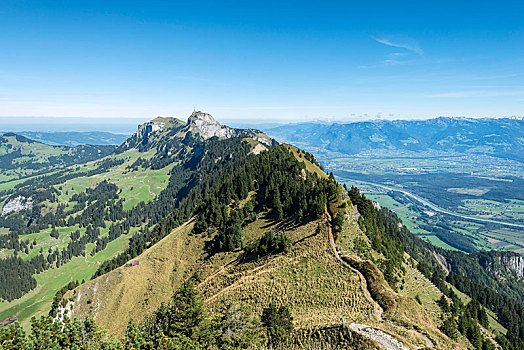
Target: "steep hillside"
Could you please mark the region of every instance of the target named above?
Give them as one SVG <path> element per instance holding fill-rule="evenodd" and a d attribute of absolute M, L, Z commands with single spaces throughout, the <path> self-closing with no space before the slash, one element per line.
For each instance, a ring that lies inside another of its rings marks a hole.
<path fill-rule="evenodd" d="M 365 198 L 356 187 L 349 190 L 337 183 L 332 173 L 328 176 L 310 153 L 276 141 L 259 131 L 235 129 L 220 125 L 209 114 L 194 112 L 186 123 L 174 118 L 158 118 L 139 127 L 138 131 L 111 154 L 101 159 L 22 181 L 9 188 L 9 201 L 17 198 L 19 210 L 2 215 L 0 274 L 0 319 L 10 323 L 15 316 L 27 327 L 31 316 L 51 315 L 32 322 L 34 330 L 50 330 L 62 320 L 67 324 L 58 334 L 77 328 L 77 334 L 99 334 L 90 319 L 71 328 L 67 316 L 83 319 L 87 316 L 116 338 L 97 338 L 97 344 L 122 339 L 125 348 L 150 348 L 184 344 L 214 348 L 245 347 L 253 342 L 270 346 L 301 347 L 414 349 L 425 347 L 443 349 L 490 348 L 498 344 L 505 349 L 521 348 L 522 307 L 509 296 L 503 297 L 480 283 L 478 265 L 499 269 L 497 259 L 476 261 L 466 255 L 454 256 L 433 248 L 411 234 L 394 213 Z M 0 328 L 0 339 L 10 339 L 13 328 Z M 505 263 L 520 266 L 520 261 L 514 259 Z M 232 337 L 245 345 L 232 346 Z M 450 269 L 447 277 L 439 265 Z M 458 291 L 470 295 L 460 298 Z"/>
<path fill-rule="evenodd" d="M 440 332 L 434 320 L 412 299 L 402 297 L 391 289 L 380 272 L 371 261 L 367 263 L 373 270 L 365 276 L 340 257 L 333 242 L 331 216 L 325 212 L 329 206 L 332 215 L 337 215 L 333 208 L 341 207 L 344 190 L 322 172 L 302 151 L 287 146 L 274 148 L 264 153 L 261 159 L 250 157 L 244 169 L 251 169 L 256 164 L 260 166 L 260 174 L 255 170 L 253 179 L 258 185 L 243 194 L 231 195 L 232 202 L 224 198 L 215 203 L 205 201 L 199 214 L 171 231 L 167 236 L 121 266 L 66 293 L 57 312 L 60 317 L 65 314 L 80 318 L 91 316 L 105 328 L 120 336 L 124 334 L 129 321 L 144 322 L 192 276 L 199 276 L 198 288 L 205 304 L 212 314 L 218 313 L 225 301 L 247 306 L 256 315 L 271 303 L 288 306 L 291 312 L 295 329 L 295 342 L 299 342 L 300 335 L 333 328 L 365 337 L 374 332 L 378 335 L 376 344 L 400 341 L 404 344 L 418 347 L 437 344 L 439 348 L 463 347 Z M 326 187 L 321 196 L 330 196 L 329 205 L 325 201 L 316 219 L 314 210 L 298 218 L 296 210 L 290 210 L 301 194 L 281 195 L 283 215 L 279 216 L 278 202 L 269 194 L 269 201 L 265 200 L 268 186 L 281 193 L 288 192 L 289 181 L 279 177 L 282 172 L 302 183 L 310 176 L 323 179 L 315 187 Z M 255 253 L 268 232 L 277 232 L 289 241 L 289 248 L 280 253 L 276 252 L 256 258 Z M 241 244 L 216 247 L 222 235 L 234 235 L 236 212 L 243 213 L 239 222 L 241 229 Z M 226 204 L 227 218 L 223 222 L 215 216 L 222 204 Z M 376 289 L 375 295 L 388 300 L 384 308 L 371 297 Z M 265 175 L 265 164 L 271 164 L 272 174 Z M 286 166 L 287 162 L 304 165 L 297 168 Z M 233 179 L 242 173 L 242 166 L 234 172 Z M 342 325 L 341 318 L 348 324 L 345 331 Z M 370 282 L 365 281 L 368 276 L 374 276 Z M 289 208 L 284 202 L 291 201 Z M 282 156 L 282 161 L 274 161 Z"/>
<path fill-rule="evenodd" d="M 484 343 L 497 335 L 497 342 L 507 349 L 510 343 L 517 349 L 522 348 L 524 335 L 524 308 L 521 303 L 523 282 L 515 270 L 508 271 L 501 264 L 507 255 L 515 258 L 515 254 L 494 252 L 469 254 L 438 248 L 411 234 L 394 212 L 367 199 L 354 186 L 348 193 L 351 201 L 355 206 L 349 215 L 358 218 L 358 224 L 343 230 L 340 240 L 341 245 L 361 258 L 367 258 L 377 262 L 389 284 L 403 294 L 416 298 L 426 309 L 435 320 L 443 322 L 440 328 L 449 335 L 456 334 L 455 327 L 457 322 L 460 331 L 477 347 L 481 347 L 482 339 L 480 333 L 484 332 Z M 471 298 L 464 311 L 460 306 L 464 300 L 460 296 L 461 292 L 468 294 Z M 365 239 L 355 232 L 355 228 L 362 228 L 366 233 Z M 382 256 L 376 257 L 373 252 L 378 250 Z M 467 320 L 472 316 L 479 321 Z M 357 261 L 357 266 L 366 267 Z M 390 298 L 385 298 L 386 306 Z M 380 288 L 377 295 L 380 301 Z M 518 262 L 519 258 L 510 260 Z M 472 326 L 469 331 L 463 332 Z"/>
<path fill-rule="evenodd" d="M 220 168 L 237 157 L 241 158 L 267 148 L 254 139 L 243 139 L 247 134 L 271 144 L 271 139 L 257 131 L 232 129 L 234 134 L 211 138 L 194 126 L 201 116 L 208 122 L 211 116 L 195 113 L 187 124 L 173 118 L 158 118 L 139 127 L 138 131 L 113 153 L 101 159 L 51 170 L 43 174 L 1 184 L 0 201 L 3 205 L 3 214 L 0 218 L 0 320 L 16 315 L 26 325 L 32 316 L 48 312 L 56 292 L 70 282 L 89 279 L 100 265 L 125 250 L 134 236 L 147 235 L 151 227 L 170 214 L 188 192 L 216 168 Z M 55 147 L 29 141 L 19 136 L 6 136 L 6 139 L 18 139 L 18 143 L 55 151 L 59 159 L 69 152 L 81 148 Z M 216 127 L 219 123 L 213 122 L 211 127 Z"/>
<path fill-rule="evenodd" d="M 199 288 L 203 294 L 205 303 L 212 309 L 220 307 L 220 303 L 225 300 L 235 300 L 249 306 L 258 313 L 271 301 L 279 303 L 291 301 L 294 319 L 298 328 L 307 328 L 311 326 L 339 325 L 341 316 L 360 321 L 366 320 L 372 307 L 360 292 L 360 282 L 357 276 L 337 262 L 333 255 L 326 251 L 328 244 L 326 229 L 315 237 L 314 233 L 319 223 L 315 221 L 303 226 L 284 231 L 295 244 L 292 250 L 284 256 L 256 262 L 243 262 L 241 251 L 210 256 L 205 251 L 205 244 L 212 241 L 212 237 L 190 236 L 194 225 L 187 223 L 176 229 L 169 235 L 135 259 L 140 265 L 131 267 L 121 267 L 80 286 L 76 291 L 65 296 L 73 296 L 72 316 L 82 318 L 90 314 L 105 328 L 122 335 L 130 319 L 141 321 L 160 306 L 160 302 L 167 302 L 175 291 L 194 273 L 198 272 L 203 280 Z M 243 231 L 257 234 L 275 228 L 275 224 L 265 222 L 261 231 L 261 222 L 254 222 L 245 227 Z M 252 241 L 245 240 L 247 244 L 260 237 L 253 235 Z M 114 319 L 115 314 L 126 316 Z M 332 302 L 339 297 L 340 302 Z"/>
<path fill-rule="evenodd" d="M 449 118 L 442 117 L 434 119 L 410 121 L 406 120 L 357 122 L 351 123 L 306 123 L 281 126 L 266 130 L 269 134 L 280 140 L 302 146 L 314 147 L 347 154 L 356 154 L 381 150 L 414 151 L 438 151 L 477 154 L 485 154 L 521 161 L 524 157 L 524 120 L 520 118 L 483 119 L 461 118 Z"/>

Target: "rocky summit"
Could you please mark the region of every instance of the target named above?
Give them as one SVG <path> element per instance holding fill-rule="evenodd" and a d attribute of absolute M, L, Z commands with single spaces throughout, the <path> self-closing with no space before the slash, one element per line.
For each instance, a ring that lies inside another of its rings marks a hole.
<path fill-rule="evenodd" d="M 206 139 L 216 136 L 217 137 L 230 138 L 238 135 L 238 130 L 222 125 L 213 118 L 210 114 L 198 111 L 194 111 L 188 119 L 188 124 L 191 128 L 196 130 L 201 135 Z"/>

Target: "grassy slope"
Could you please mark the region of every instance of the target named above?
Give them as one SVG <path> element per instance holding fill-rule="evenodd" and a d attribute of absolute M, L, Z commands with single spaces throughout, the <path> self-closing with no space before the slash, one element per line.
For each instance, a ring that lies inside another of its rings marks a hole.
<path fill-rule="evenodd" d="M 235 262 L 205 280 L 202 284 L 205 299 L 211 307 L 216 307 L 222 300 L 231 299 L 249 306 L 256 314 L 260 314 L 263 308 L 271 302 L 289 305 L 293 315 L 295 328 L 310 328 L 314 326 L 339 325 L 341 316 L 353 322 L 363 322 L 367 317 L 373 306 L 361 295 L 358 276 L 338 262 L 329 250 L 328 225 L 324 219 L 291 229 L 285 232 L 295 244 L 288 254 L 272 256 L 255 262 L 245 263 Z M 321 224 L 321 231 L 316 234 L 316 227 Z"/>
<path fill-rule="evenodd" d="M 166 167 L 158 170 L 145 169 L 141 168 L 135 171 L 126 170 L 126 168 L 135 162 L 138 158 L 149 159 L 155 154 L 154 150 L 146 152 L 138 152 L 134 148 L 120 154 L 108 156 L 102 159 L 125 159 L 124 163 L 118 166 L 112 168 L 107 172 L 89 177 L 82 177 L 73 179 L 68 181 L 62 185 L 54 186 L 58 188 L 62 187 L 62 194 L 61 199 L 66 203 L 73 193 L 77 193 L 83 191 L 88 187 L 94 187 L 99 183 L 104 180 L 115 183 L 122 192 L 118 195 L 125 200 L 124 209 L 129 209 L 133 207 L 141 201 L 148 201 L 152 199 L 162 191 L 166 187 L 169 177 L 168 173 L 176 163 L 173 163 Z M 86 164 L 89 166 L 95 162 L 91 162 Z M 64 194 L 68 191 L 68 195 Z"/>
<path fill-rule="evenodd" d="M 496 316 L 494 312 L 488 309 L 485 309 L 488 315 L 489 321 L 489 325 L 490 331 L 494 332 L 495 331 L 505 334 L 507 333 L 507 329 L 504 327 L 497 321 Z M 465 294 L 460 291 L 454 286 L 448 283 L 447 282 L 448 287 L 450 287 L 457 295 L 460 298 L 461 302 L 465 304 L 471 301 L 471 297 Z"/>
<path fill-rule="evenodd" d="M 312 172 L 310 173 L 315 173 L 321 177 L 327 178 L 325 177 L 327 177 L 326 173 L 306 159 L 299 151 L 300 151 L 298 148 L 290 145 L 286 145 L 289 151 L 290 150 L 298 160 L 304 162 L 306 166 L 307 171 Z"/>
<path fill-rule="evenodd" d="M 130 149 L 122 153 L 109 155 L 101 159 L 123 159 L 124 163 L 111 169 L 104 173 L 88 177 L 83 176 L 71 179 L 62 184 L 54 186 L 60 192 L 59 202 L 66 205 L 66 210 L 70 210 L 75 205 L 70 200 L 73 194 L 83 192 L 88 188 L 92 188 L 105 179 L 117 185 L 120 192 L 120 198 L 124 199 L 124 209 L 130 209 L 141 201 L 147 202 L 153 200 L 168 184 L 170 171 L 175 164 L 156 170 L 140 168 L 134 171 L 126 168 L 136 161 L 139 157 L 147 160 L 153 157 L 156 151 L 155 149 L 144 152 L 139 152 L 135 149 Z M 10 302 L 0 302 L 0 320 L 16 314 L 23 325 L 27 325 L 30 317 L 47 313 L 56 292 L 71 280 L 88 280 L 97 268 L 93 264 L 98 261 L 102 262 L 124 250 L 128 243 L 128 239 L 131 234 L 109 243 L 105 250 L 92 257 L 88 254 L 89 265 L 82 264 L 83 258 L 76 258 L 57 269 L 52 269 L 35 276 L 37 280 L 37 288 L 18 300 Z M 36 246 L 28 254 L 20 253 L 21 258 L 28 259 L 38 254 L 41 248 L 46 256 L 50 246 L 54 249 L 62 249 L 70 242 L 69 233 L 76 230 L 76 227 L 57 227 L 61 236 L 57 239 L 50 237 L 51 227 L 34 234 L 20 236 L 22 240 L 32 241 L 36 239 Z M 29 148 L 25 153 L 41 154 L 43 158 L 49 154 L 58 155 L 65 152 L 63 148 L 54 147 L 38 143 L 20 143 Z M 78 165 L 68 167 L 71 173 L 78 172 L 82 173 L 95 169 L 97 161 L 93 161 Z M 0 190 L 11 189 L 16 185 L 31 178 L 27 178 L 0 183 Z M 172 118 L 158 118 L 154 121 L 161 121 L 170 126 L 186 124 L 182 121 Z M 56 210 L 58 203 L 46 203 L 43 213 Z M 12 250 L 0 249 L 0 258 L 4 258 L 12 254 Z M 108 228 L 100 230 L 102 237 L 107 235 Z M 86 249 L 88 253 L 94 248 L 94 244 L 89 244 Z M 19 144 L 14 137 L 9 137 L 15 145 Z M 79 230 L 83 236 L 85 228 Z M 0 152 L 8 150 L 1 147 Z M 0 204 L 5 200 L 0 197 Z M 2 229 L 0 234 L 7 232 Z"/>
<path fill-rule="evenodd" d="M 357 222 L 356 216 L 358 216 L 343 189 L 339 186 L 340 195 L 337 203 L 331 203 L 329 210 L 333 217 L 340 213 L 344 214 L 345 219 L 341 230 L 337 235 L 336 243 L 344 261 L 361 272 L 367 283 L 367 288 L 374 299 L 381 305 L 383 310 L 382 317 L 386 322 L 374 319 L 365 322 L 385 332 L 395 335 L 398 339 L 416 346 L 424 346 L 421 336 L 414 330 L 419 330 L 427 336 L 440 348 L 450 348 L 455 347 L 464 348 L 465 344 L 454 343 L 438 329 L 437 324 L 435 299 L 438 293 L 427 293 L 423 301 L 423 305 L 419 305 L 415 300 L 414 296 L 404 292 L 398 293 L 391 289 L 380 270 L 369 260 L 369 256 L 377 261 L 385 257 L 371 249 L 370 243 Z M 361 240 L 361 244 L 354 244 L 357 238 Z M 428 286 L 429 291 L 429 281 L 426 281 Z"/>
<path fill-rule="evenodd" d="M 341 316 L 354 321 L 366 319 L 371 307 L 361 295 L 357 276 L 336 262 L 335 258 L 326 251 L 328 246 L 326 222 L 316 221 L 302 226 L 287 228 L 286 232 L 296 244 L 288 254 L 273 256 L 256 262 L 242 263 L 239 258 L 240 252 L 221 253 L 208 257 L 204 251 L 204 244 L 211 239 L 200 235 L 190 236 L 192 224 L 188 223 L 176 229 L 169 235 L 138 257 L 140 265 L 133 267 L 122 267 L 81 286 L 75 300 L 74 317 L 82 317 L 91 313 L 102 326 L 119 335 L 123 333 L 129 319 L 143 320 L 144 316 L 158 307 L 162 301 L 168 301 L 171 295 L 197 270 L 203 278 L 200 288 L 208 305 L 212 311 L 226 298 L 249 305 L 257 314 L 271 301 L 279 303 L 289 302 L 298 329 L 312 326 L 338 324 Z M 246 236 L 254 239 L 267 230 L 275 228 L 275 224 L 261 217 L 246 228 Z M 319 222 L 325 226 L 321 233 L 313 235 Z M 117 319 L 113 318 L 115 314 L 122 315 Z"/>
<path fill-rule="evenodd" d="M 257 315 L 270 302 L 289 304 L 297 330 L 340 325 L 340 317 L 344 317 L 349 323 L 366 323 L 393 335 L 403 342 L 419 346 L 425 344 L 420 334 L 412 329 L 416 323 L 442 348 L 463 347 L 459 344 L 454 344 L 438 330 L 434 322 L 419 304 L 410 298 L 400 296 L 389 288 L 382 275 L 372 263 L 366 263 L 374 282 L 369 285 L 390 303 L 384 314 L 389 321 L 369 319 L 373 306 L 364 295 L 358 274 L 338 261 L 329 242 L 330 225 L 326 218 L 298 226 L 273 222 L 261 213 L 257 220 L 244 228 L 247 243 L 254 240 L 270 229 L 284 230 L 294 244 L 290 252 L 271 256 L 252 262 L 245 262 L 240 259 L 240 251 L 207 256 L 203 249 L 211 238 L 203 235 L 191 235 L 192 222 L 187 223 L 173 231 L 160 242 L 150 248 L 139 257 L 140 265 L 133 267 L 121 267 L 81 286 L 75 291 L 70 291 L 66 298 L 74 298 L 73 317 L 83 317 L 89 314 L 95 317 L 102 327 L 117 335 L 122 335 L 129 319 L 142 320 L 163 301 L 168 301 L 173 292 L 196 271 L 203 278 L 199 286 L 206 303 L 212 312 L 226 299 L 248 305 Z M 308 170 L 314 166 L 309 163 Z"/>
<path fill-rule="evenodd" d="M 0 319 L 4 319 L 13 315 L 17 315 L 23 326 L 28 326 L 31 317 L 38 317 L 49 312 L 51 304 L 56 292 L 66 284 L 71 281 L 76 280 L 80 281 L 89 279 L 99 266 L 94 265 L 98 261 L 103 261 L 115 255 L 127 246 L 127 239 L 132 235 L 129 234 L 109 243 L 106 249 L 93 256 L 89 255 L 86 257 L 76 257 L 59 268 L 55 268 L 47 270 L 35 276 L 37 283 L 37 287 L 19 299 L 9 302 L 0 303 Z"/>
<path fill-rule="evenodd" d="M 128 241 L 132 234 L 127 234 L 112 242 L 102 251 L 93 256 L 88 253 L 94 248 L 94 244 L 88 244 L 87 249 L 87 258 L 77 257 L 59 268 L 54 268 L 35 275 L 38 287 L 20 299 L 9 302 L 0 302 L 0 320 L 16 314 L 24 326 L 28 325 L 31 317 L 46 314 L 49 310 L 56 292 L 70 281 L 76 280 L 80 281 L 89 279 L 98 267 L 94 265 L 97 261 L 102 262 L 116 255 L 127 247 Z M 135 171 L 126 171 L 126 167 L 131 164 L 139 157 L 147 159 L 153 156 L 154 151 L 141 153 L 133 149 L 120 154 L 108 156 L 102 159 L 119 158 L 126 160 L 123 164 L 113 168 L 107 172 L 89 177 L 80 177 L 69 180 L 62 184 L 54 186 L 60 191 L 59 202 L 67 204 L 69 210 L 75 204 L 69 201 L 73 194 L 84 192 L 86 188 L 94 188 L 100 181 L 107 180 L 116 184 L 121 191 L 120 197 L 125 199 L 124 208 L 129 209 L 141 201 L 150 201 L 167 185 L 169 177 L 168 173 L 173 165 L 158 170 L 142 169 Z M 36 246 L 28 254 L 20 253 L 21 258 L 29 259 L 39 253 L 41 248 L 46 255 L 49 247 L 62 249 L 70 242 L 69 233 L 79 228 L 75 225 L 74 227 L 56 227 L 61 236 L 57 239 L 50 237 L 51 227 L 36 233 L 21 236 L 21 240 L 36 241 Z M 73 171 L 84 172 L 95 168 L 96 160 L 80 166 L 76 165 L 69 168 Z M 0 258 L 12 254 L 12 250 L 0 249 Z M 101 230 L 102 237 L 108 234 L 109 221 L 106 228 Z M 49 203 L 47 210 L 52 210 L 56 207 L 57 203 Z M 85 234 L 85 228 L 80 229 L 81 234 Z M 137 230 L 133 228 L 132 233 Z"/>
<path fill-rule="evenodd" d="M 436 301 L 442 296 L 442 292 L 437 288 L 423 275 L 415 268 L 408 264 L 404 264 L 406 272 L 402 277 L 402 281 L 399 286 L 399 295 L 409 298 L 398 299 L 404 308 L 395 307 L 395 312 L 385 310 L 384 317 L 394 320 L 396 318 L 397 323 L 403 319 L 413 322 L 415 316 L 414 309 L 419 309 L 418 305 L 413 303 L 414 298 L 418 295 L 422 303 L 422 306 L 427 315 L 434 322 L 429 322 L 419 319 L 416 323 L 421 328 L 427 330 L 432 330 L 434 336 L 443 336 L 434 326 L 441 324 L 440 316 L 442 312 Z M 352 206 L 346 207 L 348 224 L 345 230 L 340 234 L 337 242 L 344 251 L 357 256 L 362 254 L 356 251 L 352 243 L 356 237 L 362 237 L 363 234 L 355 220 L 355 214 Z M 489 319 L 489 330 L 491 334 L 496 331 L 506 334 L 507 330 L 497 321 L 494 313 L 490 310 L 486 309 Z M 448 284 L 461 299 L 464 304 L 468 302 L 472 299 L 465 294 L 460 292 L 453 286 Z M 384 280 L 381 289 L 390 289 Z M 406 261 L 412 260 L 410 255 L 406 254 Z M 390 296 L 395 294 L 391 291 L 385 294 Z M 405 311 L 412 313 L 411 315 L 406 315 Z M 425 324 L 421 327 L 420 324 Z"/>
<path fill-rule="evenodd" d="M 85 283 L 78 288 L 78 292 L 75 297 L 74 317 L 82 317 L 90 314 L 95 317 L 101 326 L 118 334 L 123 332 L 129 319 L 141 320 L 147 312 L 151 312 L 160 305 L 161 301 L 167 301 L 172 294 L 190 274 L 188 267 L 193 265 L 203 247 L 203 240 L 189 239 L 188 235 L 192 229 L 192 225 L 188 223 L 175 230 L 169 235 L 138 257 L 140 265 L 132 267 L 121 267 L 105 275 Z M 120 315 L 116 319 L 114 315 Z M 65 297 L 70 297 L 70 293 Z"/>
<path fill-rule="evenodd" d="M 298 327 L 316 325 L 339 324 L 340 315 L 352 320 L 364 320 L 372 306 L 361 296 L 357 276 L 336 262 L 335 258 L 328 253 L 327 222 L 323 220 L 296 227 L 274 222 L 261 213 L 258 219 L 245 228 L 246 244 L 257 239 L 270 228 L 284 230 L 295 244 L 291 252 L 285 255 L 279 255 L 255 262 L 243 263 L 239 260 L 240 252 L 219 253 L 208 257 L 203 247 L 212 238 L 201 235 L 191 235 L 192 223 L 185 223 L 138 257 L 140 265 L 132 267 L 122 267 L 79 287 L 75 298 L 74 317 L 82 317 L 91 313 L 102 326 L 117 334 L 122 334 L 130 318 L 142 320 L 147 313 L 157 308 L 162 301 L 168 301 L 171 295 L 197 270 L 203 278 L 201 286 L 206 302 L 212 310 L 226 297 L 246 303 L 259 312 L 271 300 L 278 302 L 292 301 L 292 308 Z M 306 163 L 306 167 L 325 177 L 326 175 L 308 161 L 300 157 Z M 319 222 L 324 227 L 321 233 L 314 235 Z M 114 318 L 115 314 L 128 316 Z M 65 298 L 72 297 L 72 291 Z"/>

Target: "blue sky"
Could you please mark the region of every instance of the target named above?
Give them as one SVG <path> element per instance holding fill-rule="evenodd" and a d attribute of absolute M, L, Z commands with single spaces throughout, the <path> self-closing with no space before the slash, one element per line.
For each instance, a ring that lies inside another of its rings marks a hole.
<path fill-rule="evenodd" d="M 125 117 L 149 119 L 157 115 L 187 116 L 195 107 L 215 115 L 218 119 L 263 121 L 342 120 L 421 118 L 440 116 L 520 116 L 524 114 L 524 6 L 515 1 L 278 1 L 199 1 L 43 1 L 3 0 L 0 5 L 0 116 Z"/>

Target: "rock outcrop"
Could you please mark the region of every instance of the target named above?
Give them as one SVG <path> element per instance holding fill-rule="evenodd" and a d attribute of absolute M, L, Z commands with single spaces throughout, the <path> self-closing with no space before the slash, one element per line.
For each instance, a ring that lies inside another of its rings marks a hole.
<path fill-rule="evenodd" d="M 167 143 L 159 141 L 164 137 L 164 141 L 170 138 L 183 138 L 189 133 L 207 139 L 212 137 L 225 138 L 239 137 L 244 135 L 253 139 L 267 146 L 272 146 L 278 143 L 275 140 L 258 130 L 252 129 L 242 129 L 232 128 L 221 124 L 214 119 L 210 114 L 199 111 L 195 111 L 188 118 L 187 123 L 175 118 L 165 118 L 159 117 L 149 122 L 140 125 L 137 131 L 118 148 L 117 153 L 131 148 L 146 149 L 152 146 L 163 145 L 164 149 L 158 149 L 162 152 L 166 151 Z M 261 151 L 260 146 L 256 151 Z"/>
<path fill-rule="evenodd" d="M 29 210 L 33 208 L 33 206 L 32 197 L 26 198 L 23 196 L 19 196 L 17 197 L 12 199 L 7 202 L 3 207 L 2 211 L 2 215 L 6 215 L 12 213 L 12 212 L 16 212 L 27 209 Z"/>
<path fill-rule="evenodd" d="M 187 121 L 190 130 L 199 134 L 204 138 L 207 139 L 214 136 L 222 138 L 230 139 L 228 138 L 244 135 L 268 146 L 273 146 L 276 142 L 276 141 L 259 130 L 251 129 L 239 129 L 231 128 L 228 126 L 223 125 L 216 121 L 211 114 L 198 111 L 199 112 L 193 112 L 189 117 Z"/>
<path fill-rule="evenodd" d="M 504 268 L 507 272 L 515 272 L 520 279 L 524 278 L 524 261 L 523 257 L 517 254 L 513 255 L 505 255 L 501 256 L 500 261 L 500 262 Z"/>
<path fill-rule="evenodd" d="M 163 130 L 165 126 L 165 122 L 154 121 L 150 121 L 139 126 L 137 131 L 132 137 L 128 139 L 124 142 L 124 146 L 127 147 L 131 146 L 131 143 L 138 141 L 142 144 L 147 144 L 149 139 L 149 135 L 154 132 Z"/>
<path fill-rule="evenodd" d="M 237 136 L 239 134 L 237 129 L 234 129 L 220 124 L 209 114 L 200 111 L 198 112 L 193 112 L 188 119 L 188 124 L 192 130 L 198 133 L 206 139 L 210 138 L 215 136 L 221 138 L 229 138 Z"/>
<path fill-rule="evenodd" d="M 252 129 L 239 129 L 233 128 L 223 125 L 218 122 L 209 114 L 195 110 L 188 119 L 188 125 L 191 130 L 199 134 L 206 139 L 213 137 L 225 138 L 229 138 L 241 136 L 243 134 L 261 143 L 270 146 L 276 142 L 265 134 L 258 130 Z"/>
<path fill-rule="evenodd" d="M 433 255 L 441 267 L 444 271 L 446 275 L 447 276 L 450 272 L 450 267 L 444 256 L 441 255 L 434 251 L 433 250 Z"/>

